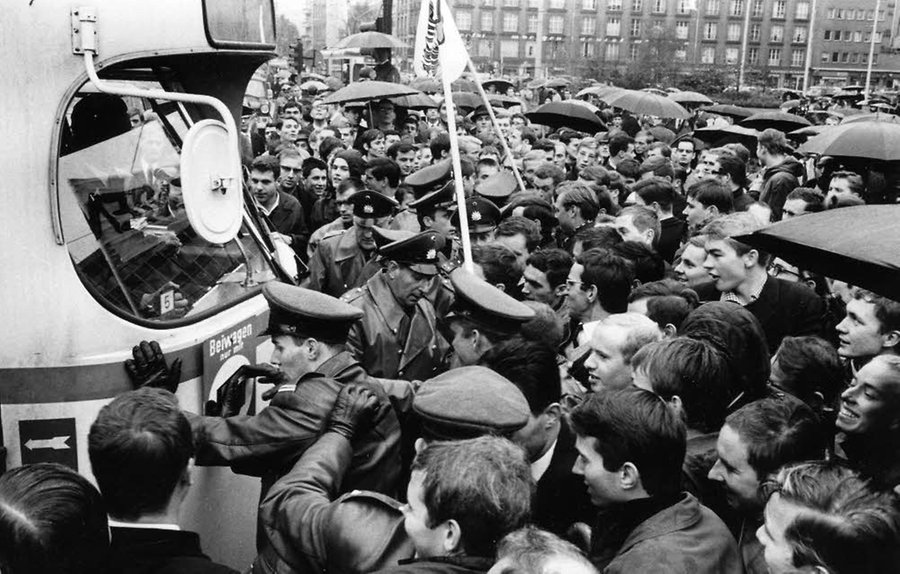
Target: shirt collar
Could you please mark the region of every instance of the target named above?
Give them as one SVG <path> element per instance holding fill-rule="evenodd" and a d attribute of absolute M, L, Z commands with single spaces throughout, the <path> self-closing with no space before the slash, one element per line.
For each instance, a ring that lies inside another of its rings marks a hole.
<path fill-rule="evenodd" d="M 542 477 L 549 467 L 557 445 L 559 439 L 556 439 L 544 455 L 530 465 L 532 476 L 535 482 L 538 482 Z"/>
<path fill-rule="evenodd" d="M 750 291 L 749 300 L 746 299 L 735 291 L 723 292 L 719 300 L 724 301 L 733 302 L 745 306 L 756 301 L 759 297 L 768 279 L 768 275 L 766 274 L 760 278 Z"/>
<path fill-rule="evenodd" d="M 161 523 L 144 523 L 122 522 L 109 518 L 108 521 L 109 527 L 139 529 L 151 529 L 160 530 L 181 531 L 181 527 L 177 524 Z"/>
<path fill-rule="evenodd" d="M 262 205 L 258 203 L 257 204 L 259 208 L 266 216 L 270 216 L 273 211 L 279 206 L 280 200 L 280 192 L 276 194 L 276 200 L 274 204 L 271 209 L 267 209 Z"/>

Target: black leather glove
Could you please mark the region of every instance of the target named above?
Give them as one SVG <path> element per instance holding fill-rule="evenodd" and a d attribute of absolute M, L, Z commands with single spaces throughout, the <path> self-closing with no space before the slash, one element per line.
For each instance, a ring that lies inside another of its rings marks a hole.
<path fill-rule="evenodd" d="M 169 366 L 157 341 L 143 341 L 132 349 L 133 358 L 125 361 L 125 368 L 135 389 L 147 386 L 162 388 L 174 393 L 180 381 L 182 364 L 181 359 L 175 359 Z"/>
<path fill-rule="evenodd" d="M 207 416 L 230 417 L 238 414 L 245 403 L 247 380 L 256 377 L 275 377 L 280 375 L 280 371 L 272 365 L 266 364 L 258 365 L 244 365 L 237 369 L 217 390 L 216 401 L 207 401 L 204 412 Z"/>
<path fill-rule="evenodd" d="M 377 419 L 383 406 L 382 402 L 370 388 L 359 384 L 348 384 L 343 387 L 339 393 L 330 414 L 325 430 L 338 433 L 351 441 L 356 434 L 363 434 L 369 430 Z"/>

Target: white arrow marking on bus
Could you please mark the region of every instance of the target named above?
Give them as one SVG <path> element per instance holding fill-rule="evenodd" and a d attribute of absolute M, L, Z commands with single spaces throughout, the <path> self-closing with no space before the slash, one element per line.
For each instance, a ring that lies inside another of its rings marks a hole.
<path fill-rule="evenodd" d="M 64 450 L 71 448 L 67 444 L 68 436 L 58 436 L 48 439 L 31 439 L 26 442 L 25 445 L 29 450 L 42 449 Z"/>

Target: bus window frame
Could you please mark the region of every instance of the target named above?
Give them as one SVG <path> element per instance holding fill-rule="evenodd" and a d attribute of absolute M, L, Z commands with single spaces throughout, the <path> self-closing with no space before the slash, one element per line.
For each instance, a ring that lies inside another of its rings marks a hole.
<path fill-rule="evenodd" d="M 59 163 L 62 156 L 61 152 L 63 125 L 72 102 L 83 88 L 90 83 L 87 73 L 79 75 L 73 83 L 64 92 L 56 111 L 50 144 L 49 179 L 49 186 L 51 209 L 51 220 L 56 243 L 67 250 L 70 262 L 81 284 L 96 303 L 117 317 L 131 324 L 159 331 L 169 330 L 197 324 L 204 320 L 226 311 L 251 299 L 262 292 L 263 281 L 247 288 L 247 292 L 222 305 L 181 317 L 163 320 L 146 318 L 136 315 L 106 299 L 84 274 L 72 257 L 65 237 L 60 202 L 61 187 L 58 180 L 60 174 Z M 173 126 L 161 118 L 165 130 L 174 130 Z M 257 243 L 253 232 L 247 232 L 250 241 Z M 278 281 L 278 271 L 269 263 L 274 276 Z M 245 233 L 244 228 L 249 224 L 246 218 L 239 233 Z M 266 249 L 266 245 L 257 245 L 261 253 Z M 132 58 L 122 57 L 117 65 Z M 179 114 L 185 114 L 187 110 L 179 109 Z M 232 241 L 241 241 L 240 236 Z M 144 81 L 150 78 L 136 78 Z M 129 79 L 121 76 L 117 79 Z M 188 113 L 188 120 L 193 121 Z"/>
<path fill-rule="evenodd" d="M 210 46 L 214 48 L 225 49 L 238 49 L 268 51 L 274 51 L 277 47 L 276 43 L 247 42 L 243 42 L 227 40 L 219 40 L 214 38 L 209 27 L 209 15 L 207 9 L 207 4 L 216 0 L 202 0 L 202 5 L 204 32 Z M 272 19 L 271 23 L 273 35 L 273 41 L 277 36 L 276 24 L 277 22 L 273 0 L 260 0 L 267 3 L 270 9 L 268 13 Z"/>

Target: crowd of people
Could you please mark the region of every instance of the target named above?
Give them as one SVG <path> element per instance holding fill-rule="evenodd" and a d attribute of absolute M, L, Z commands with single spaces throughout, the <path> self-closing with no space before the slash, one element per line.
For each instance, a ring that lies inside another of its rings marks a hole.
<path fill-rule="evenodd" d="M 739 143 L 707 148 L 686 128 L 661 129 L 661 120 L 608 110 L 609 130 L 593 134 L 531 125 L 526 115 L 481 107 L 457 119 L 462 189 L 456 189 L 445 105 L 417 113 L 384 99 L 333 107 L 315 97 L 283 101 L 278 116 L 248 122 L 248 187 L 276 237 L 309 266 L 300 286 L 274 282 L 264 285 L 273 351 L 269 364 L 241 369 L 225 383 L 202 416 L 181 409 L 175 396 L 181 373 L 155 341 L 138 344 L 126 368 L 136 388 L 105 405 L 91 428 L 87 449 L 99 490 L 72 471 L 49 463 L 22 467 L 0 476 L 0 571 L 16 574 L 38 572 L 233 572 L 204 556 L 198 535 L 178 527 L 193 464 L 223 466 L 263 480 L 253 572 L 730 573 L 884 573 L 900 571 L 900 302 L 788 263 L 741 240 L 774 221 L 875 201 L 862 174 L 843 169 L 838 158 L 817 158 L 809 174 L 782 132 L 767 128 L 752 151 Z M 272 385 L 267 408 L 241 415 L 249 379 Z M 464 261 L 457 193 L 462 192 L 472 260 Z"/>

